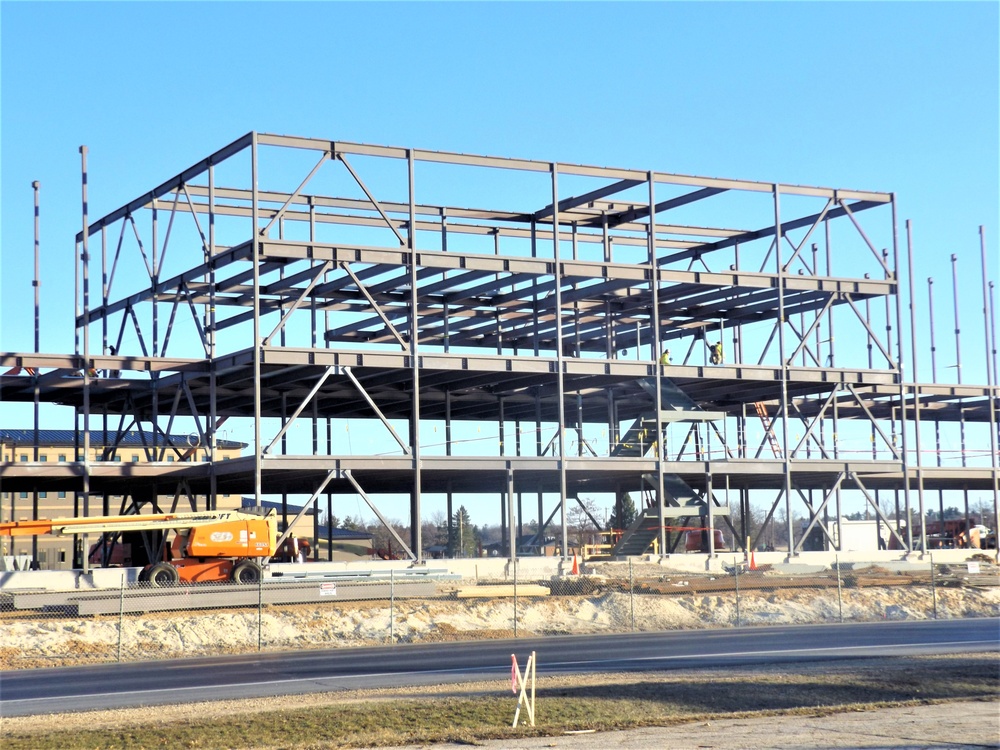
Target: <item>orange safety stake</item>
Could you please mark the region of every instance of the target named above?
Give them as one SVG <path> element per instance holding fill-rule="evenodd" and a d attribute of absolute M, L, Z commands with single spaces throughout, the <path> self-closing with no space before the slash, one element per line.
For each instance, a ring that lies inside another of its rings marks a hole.
<path fill-rule="evenodd" d="M 754 557 L 754 552 L 751 548 L 750 554 L 750 558 L 749 569 L 752 570 L 757 570 Z"/>
<path fill-rule="evenodd" d="M 574 553 L 573 561 L 573 565 L 571 571 L 571 575 L 579 575 L 579 569 L 577 561 L 576 554 Z"/>

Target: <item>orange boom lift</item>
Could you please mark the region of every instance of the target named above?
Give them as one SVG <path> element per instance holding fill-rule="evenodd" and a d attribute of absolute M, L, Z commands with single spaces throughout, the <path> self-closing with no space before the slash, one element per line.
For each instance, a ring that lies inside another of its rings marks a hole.
<path fill-rule="evenodd" d="M 272 510 L 265 515 L 251 514 L 233 510 L 162 514 L 143 516 L 137 515 L 27 520 L 0 524 L 0 536 L 14 536 L 100 534 L 158 530 L 164 533 L 160 561 L 144 566 L 139 579 L 158 586 L 172 585 L 181 581 L 190 583 L 228 581 L 252 584 L 260 579 L 263 560 L 274 555 L 278 548 L 276 511 Z M 165 542 L 169 531 L 175 532 L 169 548 Z"/>

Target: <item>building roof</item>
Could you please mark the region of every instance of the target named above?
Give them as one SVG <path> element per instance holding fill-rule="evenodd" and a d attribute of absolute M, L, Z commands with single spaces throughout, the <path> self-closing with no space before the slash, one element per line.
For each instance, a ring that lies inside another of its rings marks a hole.
<path fill-rule="evenodd" d="M 55 429 L 38 429 L 38 443 L 40 447 L 53 446 L 75 446 L 75 430 Z M 0 444 L 34 445 L 34 429 L 0 429 Z M 149 431 L 130 430 L 122 434 L 117 442 L 117 446 L 135 446 L 152 445 L 154 434 Z M 90 432 L 90 444 L 94 447 L 109 447 L 115 445 L 116 431 L 92 430 Z M 199 439 L 197 434 L 189 435 L 173 434 L 168 436 L 170 442 L 178 446 L 188 446 L 197 445 Z M 217 439 L 217 447 L 221 449 L 244 449 L 249 444 L 236 441 Z M 164 445 L 164 435 L 160 434 L 155 438 L 158 445 Z M 83 432 L 79 433 L 82 441 Z"/>

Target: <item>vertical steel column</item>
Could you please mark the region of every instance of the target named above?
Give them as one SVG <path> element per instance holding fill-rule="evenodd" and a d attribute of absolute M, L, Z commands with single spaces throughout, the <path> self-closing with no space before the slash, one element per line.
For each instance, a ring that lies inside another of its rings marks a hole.
<path fill-rule="evenodd" d="M 994 282 L 990 280 L 989 285 L 989 329 L 990 351 L 989 356 L 992 363 L 992 369 L 994 376 L 994 385 L 997 385 L 1000 380 L 1000 371 L 998 371 L 996 334 L 995 325 L 996 318 L 994 304 Z"/>
<path fill-rule="evenodd" d="M 937 384 L 936 365 L 936 347 L 933 298 L 933 278 L 929 276 L 927 280 L 928 290 L 928 305 L 930 344 L 930 350 L 932 382 Z M 941 466 L 942 462 L 942 456 L 940 430 L 940 420 L 934 420 L 935 442 L 935 459 L 937 466 Z M 943 495 L 941 498 L 941 513 L 943 521 Z"/>
<path fill-rule="evenodd" d="M 962 369 L 961 358 L 960 335 L 960 325 L 958 295 L 957 266 L 957 255 L 952 253 L 951 257 L 953 288 L 953 304 L 955 328 L 954 330 L 955 340 L 957 383 L 962 385 Z M 963 439 L 963 448 L 964 446 L 964 437 Z"/>
<path fill-rule="evenodd" d="M 936 349 L 933 300 L 933 278 L 929 276 L 927 280 L 928 286 L 929 320 L 930 338 L 930 349 L 932 376 L 932 382 L 937 384 L 936 367 Z M 942 463 L 942 451 L 940 429 L 940 420 L 934 419 L 936 465 L 940 467 Z M 938 489 L 939 501 L 939 518 L 943 524 L 944 518 L 944 508 L 943 489 Z M 921 549 L 926 550 L 926 545 L 922 542 Z M 921 521 L 922 527 L 926 519 L 922 517 Z M 920 538 L 925 539 L 925 534 Z"/>
<path fill-rule="evenodd" d="M 996 393 L 998 374 L 992 365 L 990 354 L 991 339 L 990 334 L 990 297 L 987 290 L 988 269 L 984 226 L 979 227 L 981 258 L 985 346 L 984 352 L 987 363 L 987 383 L 989 395 L 989 403 L 991 470 L 993 489 L 994 529 L 998 525 L 997 521 L 1000 517 L 1000 479 L 998 473 Z"/>
<path fill-rule="evenodd" d="M 215 330 L 216 322 L 216 283 L 215 260 L 215 197 L 214 164 L 210 163 L 208 167 L 208 244 L 209 308 L 207 312 L 206 329 L 209 363 L 209 410 L 208 423 L 210 430 L 210 481 L 209 496 L 206 501 L 206 510 L 217 510 L 217 428 L 218 424 L 216 342 Z"/>
<path fill-rule="evenodd" d="M 283 391 L 280 395 L 280 427 L 281 431 L 280 449 L 282 457 L 287 456 L 287 431 L 284 431 L 287 423 L 287 392 Z M 288 529 L 288 513 L 287 492 L 281 492 L 281 522 L 284 529 Z"/>
<path fill-rule="evenodd" d="M 532 281 L 531 285 L 534 304 L 533 324 L 535 333 L 533 336 L 533 351 L 535 358 L 540 355 L 539 344 L 538 298 L 537 287 L 537 276 Z M 537 239 L 537 227 L 535 219 L 532 219 L 530 227 L 530 235 L 531 257 L 538 258 Z M 554 204 L 554 217 L 553 221 L 554 231 L 557 223 L 558 206 Z"/>
<path fill-rule="evenodd" d="M 258 219 L 259 205 L 258 136 L 254 130 L 251 140 L 251 200 L 252 241 L 251 254 L 253 277 L 253 313 L 252 317 L 253 339 L 253 401 L 255 458 L 254 467 L 254 485 L 255 505 L 261 506 L 262 482 L 262 455 L 261 372 L 261 341 L 259 296 L 260 292 L 260 253 Z"/>
<path fill-rule="evenodd" d="M 447 354 L 450 350 L 450 341 L 449 320 L 450 314 L 447 294 L 442 294 L 443 342 L 443 352 Z M 446 209 L 441 208 L 441 242 L 442 252 L 448 252 L 447 214 Z M 442 275 L 442 278 L 447 278 L 449 273 L 445 270 Z"/>
<path fill-rule="evenodd" d="M 778 291 L 778 326 L 779 354 L 781 373 L 781 400 L 784 486 L 786 509 L 786 521 L 789 544 L 789 556 L 795 555 L 795 549 L 792 514 L 791 497 L 791 457 L 789 447 L 787 382 L 788 370 L 785 355 L 785 335 L 784 274 L 781 249 L 782 232 L 780 216 L 780 187 L 776 182 L 773 186 L 775 229 L 775 250 Z"/>
<path fill-rule="evenodd" d="M 101 287 L 101 304 L 106 307 L 109 302 L 108 296 L 109 292 L 108 287 L 107 260 L 107 227 L 101 226 L 101 240 L 102 244 L 101 255 L 102 282 Z M 108 351 L 108 317 L 106 313 L 102 317 L 102 351 Z"/>
<path fill-rule="evenodd" d="M 666 554 L 667 550 L 665 504 L 665 490 L 663 478 L 663 436 L 664 428 L 661 420 L 662 414 L 662 376 L 663 366 L 659 364 L 661 353 L 661 335 L 659 313 L 659 269 L 656 256 L 655 190 L 654 173 L 650 170 L 647 174 L 649 209 L 649 226 L 647 231 L 648 257 L 650 268 L 651 304 L 650 318 L 652 329 L 651 357 L 655 370 L 655 440 L 656 452 L 654 465 L 657 479 L 657 495 L 659 551 L 661 556 Z"/>
<path fill-rule="evenodd" d="M 451 402 L 452 398 L 451 389 L 445 390 L 445 438 L 446 456 L 452 456 L 452 437 Z M 446 495 L 447 527 L 448 538 L 450 546 L 454 531 L 453 502 L 452 481 L 449 479 L 447 483 Z M 455 550 L 449 550 L 453 554 Z"/>
<path fill-rule="evenodd" d="M 832 305 L 827 315 L 828 327 L 828 366 L 832 368 L 835 367 L 835 343 L 834 320 L 834 309 Z M 827 277 L 832 276 L 832 253 L 829 220 L 824 218 L 825 244 L 826 270 Z M 834 429 L 834 455 L 836 459 L 836 440 L 836 426 Z"/>
<path fill-rule="evenodd" d="M 541 404 L 539 387 L 535 386 L 534 391 L 535 419 L 536 425 L 535 435 L 536 455 L 538 457 L 542 456 L 541 417 Z M 537 503 L 538 535 L 539 543 L 544 542 L 543 525 L 545 517 L 544 512 L 544 495 L 541 489 L 541 485 L 537 485 Z"/>
<path fill-rule="evenodd" d="M 101 230 L 101 305 L 105 310 L 101 317 L 102 338 L 101 349 L 102 353 L 117 354 L 116 350 L 111 352 L 108 347 L 108 317 L 106 310 L 109 301 L 107 284 L 108 280 L 107 271 L 107 228 L 102 225 Z M 102 408 L 103 445 L 108 445 L 108 408 L 106 404 Z M 102 494 L 102 515 L 110 515 L 109 495 L 106 489 Z M 107 558 L 110 553 L 106 546 L 102 544 L 102 567 L 108 564 Z M 111 374 L 106 372 L 106 377 Z"/>
<path fill-rule="evenodd" d="M 955 330 L 956 354 L 957 381 L 960 385 L 963 381 L 962 376 L 961 350 L 960 345 L 960 328 L 957 273 L 957 255 L 952 253 L 951 258 L 952 265 L 953 295 Z M 961 466 L 966 467 L 966 429 L 964 413 L 959 399 L 960 456 Z"/>
<path fill-rule="evenodd" d="M 925 539 L 924 522 L 925 505 L 922 461 L 922 450 L 920 428 L 920 390 L 917 384 L 918 354 L 916 330 L 917 326 L 915 306 L 912 234 L 911 222 L 906 220 L 910 319 L 913 381 L 915 440 L 918 503 L 921 522 L 921 539 Z M 904 502 L 907 524 L 907 543 L 909 551 L 913 552 L 913 529 L 910 499 L 907 491 Z M 900 325 L 899 341 L 902 341 L 902 329 Z M 925 545 L 921 540 L 921 549 Z"/>
<path fill-rule="evenodd" d="M 506 495 L 506 488 L 501 492 L 500 515 L 501 539 L 501 548 L 507 545 L 507 503 L 512 503 L 512 498 Z M 498 398 L 499 414 L 499 449 L 501 458 L 506 455 L 505 437 L 505 419 L 504 400 L 502 396 Z"/>
<path fill-rule="evenodd" d="M 151 230 L 152 234 L 151 253 L 151 267 L 152 271 L 150 288 L 151 292 L 152 318 L 152 334 L 151 351 L 154 358 L 159 355 L 158 326 L 158 309 L 157 296 L 158 262 L 157 250 L 158 234 L 158 213 L 154 202 L 152 210 Z M 152 385 L 151 414 L 150 420 L 151 424 L 152 460 L 159 460 L 159 455 L 157 448 L 158 441 L 159 383 L 159 373 L 155 368 L 150 374 Z M 154 490 L 154 505 L 157 494 Z"/>
<path fill-rule="evenodd" d="M 553 231 L 555 290 L 556 307 L 555 314 L 555 345 L 558 374 L 557 381 L 558 406 L 559 456 L 558 463 L 559 469 L 561 516 L 561 553 L 565 560 L 568 556 L 567 501 L 567 485 L 565 439 L 565 403 L 564 361 L 562 342 L 562 302 L 561 289 L 563 273 L 561 261 L 559 229 L 558 168 L 554 161 L 551 165 L 552 185 Z"/>
<path fill-rule="evenodd" d="M 418 286 L 417 261 L 414 154 L 412 149 L 407 149 L 409 212 L 407 239 L 409 254 L 411 298 L 410 321 L 410 353 L 413 372 L 413 405 L 411 419 L 411 448 L 413 453 L 414 485 L 411 506 L 411 548 L 415 554 L 417 563 L 423 561 L 421 518 L 421 451 L 420 428 L 420 380 Z"/>
<path fill-rule="evenodd" d="M 40 352 L 40 214 L 39 201 L 40 181 L 32 181 L 34 209 L 33 217 L 34 221 L 34 276 L 33 280 L 34 296 L 34 350 L 36 354 Z"/>
<path fill-rule="evenodd" d="M 989 309 L 989 297 L 987 288 L 988 272 L 984 226 L 980 225 L 979 229 L 983 304 L 984 336 L 987 384 L 992 384 L 996 373 L 993 372 L 990 355 L 990 346 L 989 323 L 990 314 Z"/>
<path fill-rule="evenodd" d="M 39 192 L 40 184 L 37 180 L 32 182 L 34 205 L 34 275 L 32 284 L 34 291 L 34 351 L 37 355 L 40 351 L 40 235 Z M 34 454 L 33 461 L 39 462 L 39 420 L 40 390 L 37 369 L 33 377 L 33 436 Z M 32 535 L 32 563 L 34 567 L 38 567 L 38 535 Z M 32 519 L 37 520 L 39 516 L 38 495 L 37 485 L 33 489 L 33 508 Z M 11 521 L 16 520 L 12 514 Z"/>
<path fill-rule="evenodd" d="M 896 283 L 895 298 L 897 337 L 897 368 L 900 390 L 900 423 L 902 462 L 902 470 L 904 482 L 904 504 L 909 520 L 911 503 L 907 430 L 905 370 L 904 347 L 902 331 L 902 291 L 900 281 L 900 266 L 897 219 L 895 193 L 890 195 L 892 217 L 893 277 Z M 891 338 L 891 326 L 887 299 L 886 319 L 887 338 Z M 918 491 L 923 478 L 918 467 Z M 916 383 L 916 361 L 914 358 L 914 376 L 912 380 Z M 891 341 L 887 341 L 886 348 L 891 353 Z M 915 429 L 919 434 L 919 422 L 915 420 Z M 915 386 L 914 385 L 914 401 L 918 400 Z M 908 275 L 912 283 L 912 270 Z"/>
<path fill-rule="evenodd" d="M 333 494 L 328 485 L 327 494 L 327 525 L 328 561 L 333 561 Z M 332 427 L 332 419 L 326 416 L 326 454 L 328 457 L 333 455 Z M 324 311 L 324 321 L 327 315 Z"/>
<path fill-rule="evenodd" d="M 517 535 L 515 529 L 515 519 L 513 509 L 514 483 L 513 470 L 508 460 L 506 471 L 506 493 L 508 504 L 508 527 L 510 528 L 509 545 L 509 558 L 512 563 L 516 562 L 517 556 Z"/>
<path fill-rule="evenodd" d="M 83 229 L 81 253 L 83 304 L 83 360 L 82 364 L 83 386 L 83 447 L 84 463 L 82 480 L 83 488 L 82 494 L 83 516 L 89 516 L 90 472 L 90 429 L 89 425 L 90 409 L 90 381 L 88 361 L 89 353 L 89 268 L 88 193 L 87 146 L 83 145 L 80 149 L 82 176 L 82 223 Z M 82 534 L 82 567 L 85 574 L 89 572 L 89 553 L 88 534 Z"/>

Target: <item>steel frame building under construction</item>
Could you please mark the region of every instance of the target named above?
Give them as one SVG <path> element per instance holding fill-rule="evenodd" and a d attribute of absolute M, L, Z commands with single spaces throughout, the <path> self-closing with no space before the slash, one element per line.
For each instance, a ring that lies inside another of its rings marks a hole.
<path fill-rule="evenodd" d="M 897 550 L 925 550 L 923 524 L 900 521 L 925 516 L 937 491 L 986 491 L 998 503 L 996 350 L 984 243 L 981 249 L 987 383 L 908 383 L 917 354 L 916 337 L 903 341 L 904 314 L 916 329 L 910 236 L 898 237 L 895 195 L 452 153 L 250 133 L 95 222 L 87 214 L 85 148 L 83 228 L 77 239 L 77 351 L 73 354 L 1 353 L 3 401 L 63 404 L 75 411 L 82 461 L 0 463 L 5 491 L 61 490 L 79 493 L 79 515 L 96 513 L 98 497 L 124 496 L 122 511 L 136 512 L 149 503 L 211 508 L 220 494 L 298 495 L 331 509 L 336 495 L 359 495 L 391 530 L 378 498 L 388 494 L 409 496 L 410 534 L 392 533 L 407 556 L 421 558 L 422 500 L 429 494 L 445 496 L 450 520 L 456 493 L 498 499 L 505 546 L 512 558 L 526 517 L 559 531 L 562 556 L 568 555 L 567 510 L 583 496 L 643 497 L 638 520 L 616 541 L 615 555 L 676 552 L 681 529 L 721 527 L 743 547 L 751 499 L 764 505 L 767 523 L 786 523 L 793 556 L 817 527 L 836 548 L 828 519 L 839 519 L 848 493 L 887 525 Z M 131 429 L 153 434 L 142 465 L 92 460 L 88 448 L 95 430 L 110 439 Z M 180 425 L 192 444 L 213 447 L 220 429 L 252 446 L 253 456 L 201 463 L 166 460 L 191 448 L 172 441 Z M 379 438 L 360 451 L 330 426 L 346 418 Z M 942 461 L 940 435 L 951 431 L 962 436 L 955 462 Z M 903 312 L 901 263 L 909 265 L 911 304 Z"/>

